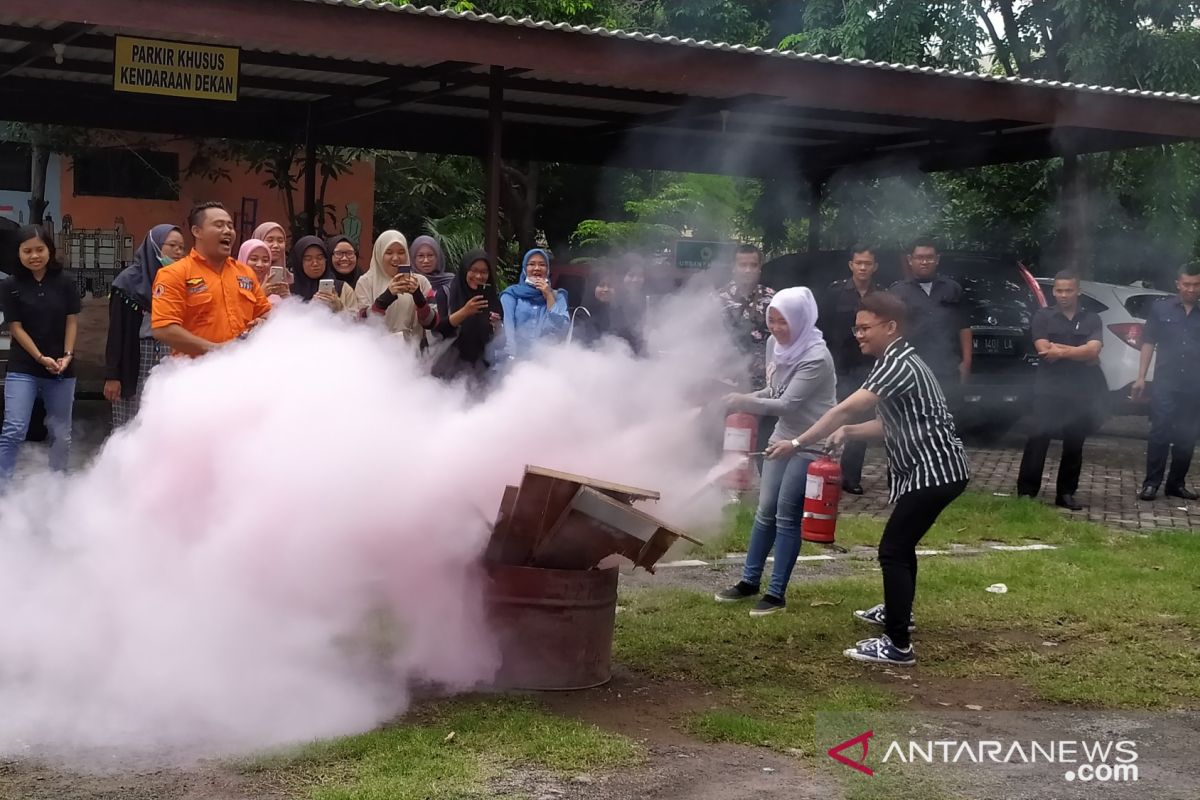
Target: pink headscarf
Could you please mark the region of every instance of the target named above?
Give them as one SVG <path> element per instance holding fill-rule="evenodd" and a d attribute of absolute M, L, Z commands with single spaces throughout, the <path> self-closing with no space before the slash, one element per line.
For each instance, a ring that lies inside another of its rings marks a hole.
<path fill-rule="evenodd" d="M 271 266 L 286 266 L 286 251 L 287 231 L 281 224 L 267 221 L 256 227 L 252 235 L 252 239 L 265 241 L 267 235 L 277 228 L 283 236 L 285 241 L 285 246 L 281 253 L 277 262 L 273 261 Z"/>
<path fill-rule="evenodd" d="M 267 251 L 269 256 L 269 248 L 265 242 L 257 238 L 251 238 L 242 243 L 238 251 L 237 261 L 243 264 L 248 264 L 247 260 L 252 253 L 259 248 Z M 263 272 L 261 275 L 256 268 L 255 272 L 260 283 L 266 280 L 268 272 Z"/>

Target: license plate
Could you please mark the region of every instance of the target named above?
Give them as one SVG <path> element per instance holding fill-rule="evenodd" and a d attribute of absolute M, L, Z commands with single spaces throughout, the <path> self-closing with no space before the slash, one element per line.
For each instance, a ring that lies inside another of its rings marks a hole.
<path fill-rule="evenodd" d="M 1015 353 L 1015 343 L 1013 339 L 1008 337 L 986 336 L 977 336 L 973 338 L 973 352 L 977 353 L 988 354 L 1002 355 Z"/>

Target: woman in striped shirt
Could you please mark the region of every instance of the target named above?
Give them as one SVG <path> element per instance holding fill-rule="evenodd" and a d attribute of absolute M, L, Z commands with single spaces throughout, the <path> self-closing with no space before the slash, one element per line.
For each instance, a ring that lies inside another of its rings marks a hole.
<path fill-rule="evenodd" d="M 786 457 L 798 448 L 812 445 L 828 437 L 828 445 L 836 448 L 844 442 L 883 438 L 892 479 L 890 500 L 896 504 L 879 544 L 879 560 L 883 573 L 885 602 L 868 610 L 855 612 L 856 619 L 885 628 L 881 637 L 863 640 L 843 653 L 854 660 L 909 666 L 917 661 L 910 640 L 917 568 L 916 546 L 944 509 L 964 491 L 970 476 L 966 456 L 937 380 L 902 334 L 905 312 L 904 302 L 887 292 L 879 292 L 863 298 L 853 331 L 863 353 L 878 359 L 864 384 L 797 438 L 774 444 L 767 453 L 770 458 Z M 877 410 L 877 417 L 861 424 L 847 424 L 867 416 Z"/>

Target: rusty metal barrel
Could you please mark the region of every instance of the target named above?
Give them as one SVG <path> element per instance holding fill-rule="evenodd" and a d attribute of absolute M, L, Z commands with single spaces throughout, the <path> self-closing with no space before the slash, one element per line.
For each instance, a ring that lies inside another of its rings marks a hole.
<path fill-rule="evenodd" d="M 568 690 L 592 688 L 608 682 L 611 676 L 611 654 L 617 601 L 618 569 L 553 569 L 492 563 L 487 565 L 489 584 L 486 596 L 490 620 L 500 645 L 502 663 L 496 682 L 500 688 L 534 690 Z"/>

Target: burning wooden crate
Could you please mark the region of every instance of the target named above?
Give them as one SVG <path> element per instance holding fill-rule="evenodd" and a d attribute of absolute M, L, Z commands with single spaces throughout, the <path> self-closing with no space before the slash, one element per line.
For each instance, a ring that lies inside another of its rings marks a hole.
<path fill-rule="evenodd" d="M 490 616 L 500 639 L 502 665 L 497 684 L 509 688 L 556 690 L 588 688 L 606 683 L 611 676 L 611 651 L 617 599 L 618 566 L 599 567 L 609 557 L 617 554 L 652 573 L 656 563 L 679 538 L 696 541 L 631 505 L 638 500 L 659 500 L 656 492 L 530 466 L 520 486 L 507 486 L 485 558 L 490 581 L 488 600 Z"/>

